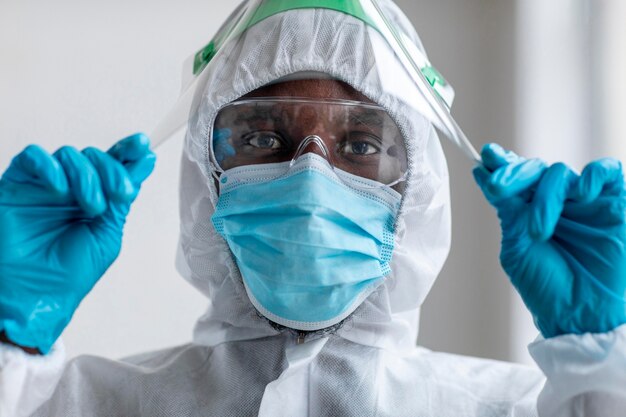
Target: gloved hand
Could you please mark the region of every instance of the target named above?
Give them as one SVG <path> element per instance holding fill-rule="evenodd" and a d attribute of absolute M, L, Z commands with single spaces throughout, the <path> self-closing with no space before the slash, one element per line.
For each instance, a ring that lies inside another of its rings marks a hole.
<path fill-rule="evenodd" d="M 482 149 L 483 166 L 474 168 L 475 179 L 489 201 L 496 209 L 501 222 L 502 234 L 501 264 L 532 314 L 536 324 L 545 338 L 558 335 L 607 332 L 626 322 L 626 197 L 621 163 L 612 159 L 601 159 L 586 166 L 580 176 L 559 162 L 549 167 L 539 159 L 526 160 L 491 143 Z"/>
<path fill-rule="evenodd" d="M 31 145 L 14 158 L 0 181 L 0 332 L 4 332 L 10 341 L 24 347 L 33 347 L 46 354 L 69 322 L 78 305 L 116 258 L 120 251 L 123 227 L 131 204 L 135 199 L 142 183 L 153 171 L 156 156 L 150 151 L 149 140 L 145 135 L 138 134 L 122 140 L 105 153 L 95 148 L 88 148 L 81 152 L 72 147 L 62 147 L 52 155 L 35 145 Z"/>

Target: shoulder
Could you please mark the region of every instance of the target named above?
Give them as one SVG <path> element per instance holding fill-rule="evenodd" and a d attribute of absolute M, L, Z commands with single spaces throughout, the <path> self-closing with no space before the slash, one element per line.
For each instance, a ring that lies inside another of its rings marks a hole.
<path fill-rule="evenodd" d="M 481 410 L 485 412 L 489 410 L 497 415 L 522 411 L 535 415 L 537 399 L 545 382 L 545 377 L 538 367 L 487 359 L 430 351 L 419 347 L 409 359 L 412 365 L 428 382 L 431 390 L 438 393 L 462 408 Z"/>
<path fill-rule="evenodd" d="M 61 415 L 143 415 L 137 407 L 147 407 L 142 402 L 142 397 L 152 398 L 150 404 L 154 403 L 156 408 L 161 407 L 163 402 L 168 398 L 168 392 L 164 392 L 171 388 L 167 382 L 185 382 L 193 379 L 210 356 L 211 348 L 188 344 L 181 346 L 141 354 L 120 360 L 115 360 L 96 356 L 84 355 L 74 358 L 67 363 L 60 381 L 51 399 L 38 410 L 36 416 Z"/>
<path fill-rule="evenodd" d="M 82 355 L 68 361 L 62 377 L 60 387 L 81 385 L 85 390 L 91 386 L 98 389 L 113 390 L 120 388 L 120 382 L 126 382 L 155 377 L 162 373 L 184 373 L 191 369 L 195 369 L 210 356 L 210 348 L 189 344 L 135 355 L 119 360 L 90 355 Z"/>

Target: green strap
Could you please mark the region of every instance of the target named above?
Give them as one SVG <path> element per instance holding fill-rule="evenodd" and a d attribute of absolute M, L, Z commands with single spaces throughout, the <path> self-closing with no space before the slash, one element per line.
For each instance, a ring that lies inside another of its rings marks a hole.
<path fill-rule="evenodd" d="M 215 36 L 204 48 L 197 52 L 194 58 L 193 74 L 196 76 L 204 69 L 217 53 L 242 18 L 245 11 L 245 9 L 243 9 L 238 16 L 237 16 L 225 25 Z"/>
<path fill-rule="evenodd" d="M 445 86 L 447 83 L 445 79 L 434 66 L 427 66 L 421 69 L 421 70 L 424 75 L 432 87 L 436 87 L 437 85 L 441 86 Z"/>
<path fill-rule="evenodd" d="M 358 2 L 347 0 L 265 0 L 257 10 L 254 17 L 248 26 L 249 27 L 271 16 L 285 11 L 297 9 L 329 9 L 344 13 L 363 21 L 370 26 L 375 27 L 374 23 L 370 20 Z"/>

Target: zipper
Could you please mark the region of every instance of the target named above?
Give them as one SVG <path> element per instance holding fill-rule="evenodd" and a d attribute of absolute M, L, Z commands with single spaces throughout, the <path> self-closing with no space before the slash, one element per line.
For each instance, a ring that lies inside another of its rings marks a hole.
<path fill-rule="evenodd" d="M 296 341 L 296 345 L 299 345 L 304 344 L 305 340 L 306 334 L 305 332 L 298 332 L 297 335 Z"/>

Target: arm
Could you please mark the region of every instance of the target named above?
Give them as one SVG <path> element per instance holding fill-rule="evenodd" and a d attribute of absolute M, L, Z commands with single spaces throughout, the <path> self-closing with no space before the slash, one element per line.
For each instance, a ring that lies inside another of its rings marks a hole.
<path fill-rule="evenodd" d="M 540 416 L 558 417 L 575 416 L 621 416 L 626 412 L 626 324 L 610 332 L 579 335 L 567 335 L 546 339 L 537 340 L 529 346 L 529 351 L 547 378 L 546 383 L 539 397 L 537 406 Z"/>
<path fill-rule="evenodd" d="M 65 353 L 62 343 L 57 342 L 47 355 L 32 355 L 13 345 L 0 343 L 0 417 L 28 417 L 38 408 L 51 397 L 63 373 L 65 362 Z"/>
<path fill-rule="evenodd" d="M 55 342 L 72 317 L 79 304 L 118 256 L 121 246 L 124 222 L 143 182 L 153 170 L 156 156 L 150 151 L 149 140 L 143 135 L 134 135 L 119 142 L 106 153 L 92 147 L 80 151 L 65 146 L 52 154 L 33 144 L 13 159 L 9 167 L 0 180 L 0 410 L 1 416 L 27 415 L 52 394 L 63 368 L 63 348 Z"/>
<path fill-rule="evenodd" d="M 589 164 L 579 175 L 560 162 L 549 167 L 540 160 L 526 160 L 495 145 L 487 145 L 482 152 L 484 166 L 474 169 L 475 178 L 490 203 L 496 208 L 502 229 L 501 264 L 530 311 L 537 326 L 545 339 L 531 344 L 530 351 L 548 379 L 539 400 L 538 409 L 541 416 L 589 415 L 598 416 L 617 416 L 612 406 L 626 410 L 626 197 L 621 163 L 612 159 L 603 159 Z"/>

